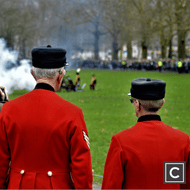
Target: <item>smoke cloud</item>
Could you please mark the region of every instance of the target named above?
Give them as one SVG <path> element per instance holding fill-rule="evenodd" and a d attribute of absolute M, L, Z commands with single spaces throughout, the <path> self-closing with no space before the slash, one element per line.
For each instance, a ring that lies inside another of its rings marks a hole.
<path fill-rule="evenodd" d="M 10 95 L 12 93 L 14 89 L 16 90 L 23 89 L 32 90 L 35 86 L 35 81 L 31 74 L 30 75 L 31 65 L 29 64 L 29 60 L 21 60 L 19 66 L 17 64 L 18 58 L 18 54 L 20 54 L 16 51 L 12 51 L 6 48 L 6 41 L 2 38 L 0 38 L 0 86 L 4 86 Z"/>

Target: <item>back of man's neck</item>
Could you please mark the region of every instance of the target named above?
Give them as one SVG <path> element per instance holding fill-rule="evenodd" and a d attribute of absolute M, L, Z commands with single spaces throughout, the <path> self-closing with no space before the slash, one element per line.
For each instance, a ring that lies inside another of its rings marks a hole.
<path fill-rule="evenodd" d="M 139 113 L 138 118 L 142 116 L 149 115 L 158 115 L 158 111 L 156 112 L 144 112 L 146 111 Z"/>
<path fill-rule="evenodd" d="M 55 87 L 53 81 L 43 78 L 39 78 L 41 79 L 37 79 L 37 85 L 39 83 L 43 83 L 48 84 L 54 88 L 55 90 Z"/>

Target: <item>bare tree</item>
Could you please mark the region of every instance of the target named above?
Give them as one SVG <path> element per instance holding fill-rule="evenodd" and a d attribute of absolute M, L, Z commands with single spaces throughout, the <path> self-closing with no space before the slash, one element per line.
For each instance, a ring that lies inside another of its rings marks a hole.
<path fill-rule="evenodd" d="M 177 29 L 178 41 L 178 58 L 180 58 L 184 59 L 186 55 L 185 48 L 185 40 L 187 33 L 187 32 L 189 29 L 189 16 L 188 16 L 190 12 L 189 1 L 185 0 L 176 0 L 174 1 L 175 5 L 175 13 Z"/>
<path fill-rule="evenodd" d="M 6 0 L 8 1 L 1 0 L 0 3 L 1 3 L 0 10 L 0 36 L 4 38 L 7 42 L 7 47 L 12 48 L 13 50 L 14 46 L 14 40 L 15 30 L 17 27 L 17 23 L 15 21 L 17 17 L 19 12 L 15 7 L 16 6 L 16 2 L 15 0 L 11 1 L 12 0 Z"/>
<path fill-rule="evenodd" d="M 155 32 L 154 32 L 160 39 L 161 52 L 161 56 L 162 58 L 166 58 L 166 51 L 168 46 L 170 47 L 169 50 L 169 57 L 171 57 L 172 53 L 172 39 L 174 34 L 173 33 L 173 26 L 175 22 L 174 15 L 174 5 L 171 0 L 166 1 L 162 0 L 158 0 L 154 2 L 156 3 L 155 4 L 153 8 L 153 11 L 155 11 L 154 19 L 152 21 L 153 28 Z"/>
<path fill-rule="evenodd" d="M 120 39 L 120 43 L 122 46 L 126 44 L 127 46 L 127 59 L 132 59 L 132 40 L 134 40 L 134 34 L 136 31 L 136 26 L 138 23 L 136 18 L 137 14 L 135 13 L 135 9 L 131 0 L 120 0 L 119 5 L 120 3 L 120 19 L 122 20 L 121 31 Z"/>
<path fill-rule="evenodd" d="M 120 39 L 122 27 L 122 20 L 120 16 L 120 12 L 122 7 L 122 4 L 118 1 L 106 0 L 101 2 L 101 6 L 102 10 L 105 10 L 102 13 L 102 17 L 104 24 L 104 26 L 106 30 L 110 35 L 112 39 L 112 59 L 118 59 L 118 52 L 121 47 Z"/>
<path fill-rule="evenodd" d="M 154 33 L 154 31 L 152 25 L 152 21 L 154 17 L 155 12 L 153 10 L 152 12 L 154 5 L 154 1 L 150 0 L 132 0 L 132 2 L 135 8 L 136 20 L 137 18 L 138 23 L 136 27 L 136 36 L 140 41 L 140 42 L 142 49 L 142 58 L 145 59 L 147 58 L 147 53 L 149 44 Z"/>
<path fill-rule="evenodd" d="M 75 26 L 83 24 L 84 25 L 92 26 L 87 29 L 87 33 L 88 32 L 93 35 L 94 39 L 94 43 L 92 44 L 94 47 L 94 58 L 95 60 L 99 60 L 100 42 L 100 38 L 101 36 L 106 34 L 106 33 L 103 28 L 104 24 L 102 21 L 102 11 L 100 4 L 101 1 L 99 0 L 94 1 L 90 0 L 88 1 L 74 1 L 75 3 L 73 7 L 73 1 L 69 2 L 70 4 L 69 16 L 70 20 L 69 22 L 71 26 Z M 76 17 L 77 15 L 77 19 Z"/>

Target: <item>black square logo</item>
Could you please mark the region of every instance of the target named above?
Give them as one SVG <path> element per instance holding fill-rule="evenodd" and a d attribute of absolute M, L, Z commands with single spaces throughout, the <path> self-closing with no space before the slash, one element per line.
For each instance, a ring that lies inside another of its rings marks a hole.
<path fill-rule="evenodd" d="M 169 162 L 164 162 L 164 171 L 163 169 L 164 173 L 164 178 L 163 180 L 164 184 L 186 184 L 186 162 L 184 161 L 167 161 Z"/>

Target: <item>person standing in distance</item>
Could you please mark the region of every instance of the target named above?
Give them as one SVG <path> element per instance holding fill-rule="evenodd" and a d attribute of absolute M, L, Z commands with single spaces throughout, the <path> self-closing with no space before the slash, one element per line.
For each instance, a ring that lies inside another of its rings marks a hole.
<path fill-rule="evenodd" d="M 90 90 L 95 90 L 95 85 L 96 87 L 97 81 L 94 73 L 92 76 L 90 87 Z"/>
<path fill-rule="evenodd" d="M 105 165 L 103 178 L 102 189 L 179 189 L 181 188 L 180 184 L 164 184 L 163 177 L 164 170 L 163 165 L 165 161 L 186 161 L 186 184 L 182 187 L 188 189 L 190 188 L 190 168 L 189 161 L 190 149 L 189 136 L 183 132 L 173 128 L 163 123 L 158 113 L 159 109 L 164 105 L 165 89 L 166 83 L 162 80 L 146 78 L 139 78 L 132 81 L 131 86 L 131 97 L 130 101 L 134 106 L 135 111 L 138 121 L 133 127 L 120 132 L 113 136 L 110 146 Z"/>
<path fill-rule="evenodd" d="M 9 101 L 8 91 L 6 90 L 4 86 L 0 86 L 0 110 L 1 112 L 2 107 L 4 104 L 5 103 Z"/>
<path fill-rule="evenodd" d="M 81 109 L 63 99 L 55 93 L 60 87 L 63 77 L 65 73 L 64 66 L 66 66 L 66 51 L 61 48 L 54 48 L 49 45 L 46 47 L 40 47 L 32 49 L 32 67 L 31 72 L 37 83 L 35 89 L 28 93 L 6 103 L 3 107 L 0 116 L 0 188 L 3 189 L 7 188 L 12 189 L 92 189 L 92 172 L 91 159 L 88 134 L 83 114 Z M 6 173 L 10 169 L 9 174 Z"/>
<path fill-rule="evenodd" d="M 158 63 L 159 72 L 162 72 L 163 64 L 162 60 L 159 60 Z"/>

